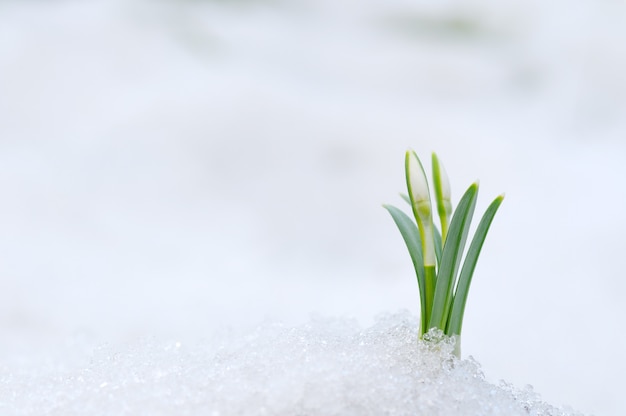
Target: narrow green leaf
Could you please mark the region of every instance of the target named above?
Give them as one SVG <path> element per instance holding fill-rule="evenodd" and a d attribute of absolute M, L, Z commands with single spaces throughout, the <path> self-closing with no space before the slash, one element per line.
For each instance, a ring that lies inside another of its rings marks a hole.
<path fill-rule="evenodd" d="M 461 199 L 457 208 L 454 213 L 450 225 L 447 238 L 444 244 L 441 262 L 438 272 L 432 311 L 430 315 L 431 317 L 428 328 L 437 327 L 445 331 L 447 319 L 452 298 L 453 290 L 456 276 L 463 252 L 476 202 L 478 189 L 478 184 L 474 183 L 467 190 Z"/>
<path fill-rule="evenodd" d="M 412 204 L 410 198 L 407 194 L 401 193 L 400 194 L 400 195 L 405 202 L 411 206 Z"/>
<path fill-rule="evenodd" d="M 478 258 L 491 223 L 499 207 L 503 200 L 504 195 L 500 195 L 492 202 L 484 214 L 477 228 L 469 248 L 460 273 L 458 283 L 454 297 L 446 332 L 449 335 L 460 335 L 462 327 L 462 322 L 469 289 Z"/>
<path fill-rule="evenodd" d="M 421 243 L 418 229 L 412 219 L 401 210 L 391 205 L 382 205 L 390 213 L 402 236 L 409 252 L 416 274 L 420 296 L 420 301 L 422 328 L 421 334 L 426 333 L 425 329 L 429 320 L 429 314 L 426 307 L 427 303 L 426 296 L 426 283 Z"/>

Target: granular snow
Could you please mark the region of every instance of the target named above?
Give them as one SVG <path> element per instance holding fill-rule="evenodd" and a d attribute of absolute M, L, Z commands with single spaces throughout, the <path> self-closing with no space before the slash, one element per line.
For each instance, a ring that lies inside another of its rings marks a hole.
<path fill-rule="evenodd" d="M 295 327 L 276 323 L 265 323 L 247 332 L 224 331 L 203 342 L 189 344 L 179 341 L 145 340 L 134 344 L 89 346 L 84 341 L 63 345 L 63 353 L 50 354 L 56 359 L 25 366 L 22 359 L 2 363 L 0 398 L 0 415 L 340 415 L 427 415 L 432 416 L 487 415 L 509 416 L 522 415 L 567 416 L 580 414 L 547 404 L 529 387 L 518 389 L 506 383 L 492 384 L 486 380 L 478 363 L 472 358 L 458 359 L 452 355 L 454 342 L 448 339 L 438 342 L 418 342 L 418 320 L 407 312 L 380 316 L 372 327 L 363 329 L 353 320 L 315 318 L 304 325 Z"/>

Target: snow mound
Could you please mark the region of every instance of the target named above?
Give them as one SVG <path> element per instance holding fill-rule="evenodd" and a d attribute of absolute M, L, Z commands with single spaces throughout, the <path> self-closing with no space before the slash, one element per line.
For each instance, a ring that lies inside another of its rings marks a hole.
<path fill-rule="evenodd" d="M 158 342 L 153 340 L 117 347 L 106 345 L 88 349 L 80 364 L 63 365 L 63 355 L 34 366 L 24 366 L 22 361 L 3 364 L 0 386 L 0 413 L 4 415 L 323 415 L 455 415 L 503 415 L 564 416 L 581 414 L 546 404 L 529 386 L 521 390 L 503 382 L 497 385 L 487 382 L 477 362 L 471 358 L 459 360 L 452 355 L 453 341 L 417 342 L 417 319 L 406 312 L 381 316 L 373 326 L 363 329 L 354 320 L 313 318 L 308 324 L 296 327 L 267 322 L 248 332 L 223 331 L 206 341 L 189 345 L 179 342 Z M 65 346 L 66 361 L 71 363 L 86 345 Z"/>

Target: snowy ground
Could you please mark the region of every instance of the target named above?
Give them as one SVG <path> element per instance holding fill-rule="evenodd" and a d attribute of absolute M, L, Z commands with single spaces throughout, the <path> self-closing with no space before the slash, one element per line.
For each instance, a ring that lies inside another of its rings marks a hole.
<path fill-rule="evenodd" d="M 243 334 L 222 333 L 208 342 L 190 345 L 152 340 L 129 344 L 122 350 L 106 345 L 88 350 L 83 340 L 65 346 L 65 354 L 71 351 L 76 364 L 61 368 L 54 362 L 39 362 L 35 368 L 9 368 L 10 377 L 5 376 L 4 392 L 0 408 L 4 414 L 35 415 L 249 415 L 335 415 L 339 416 L 416 415 L 453 416 L 458 415 L 505 416 L 583 416 L 568 409 L 558 408 L 544 402 L 530 386 L 519 389 L 504 381 L 494 385 L 486 381 L 478 363 L 471 359 L 459 360 L 450 355 L 455 345 L 449 342 L 416 343 L 418 334 L 414 315 L 406 313 L 381 316 L 371 328 L 362 329 L 353 320 L 317 319 L 296 328 L 269 322 Z M 441 336 L 431 332 L 426 336 L 437 340 Z"/>
<path fill-rule="evenodd" d="M 108 344 L 133 366 L 131 351 L 148 356 L 164 345 L 197 346 L 187 364 L 199 364 L 202 346 L 216 342 L 214 331 L 253 326 L 266 319 L 298 328 L 315 315 L 356 319 L 367 329 L 380 312 L 418 311 L 418 294 L 407 253 L 382 203 L 402 204 L 396 194 L 403 189 L 402 157 L 409 146 L 423 156 L 435 149 L 446 164 L 456 198 L 473 179 L 482 179 L 478 211 L 503 190 L 507 195 L 486 242 L 471 290 L 464 326 L 463 352 L 479 361 L 488 381 L 503 379 L 519 387 L 531 383 L 548 403 L 569 405 L 587 414 L 623 415 L 626 409 L 619 392 L 626 383 L 623 262 L 626 201 L 626 80 L 625 6 L 617 2 L 472 1 L 468 2 L 284 0 L 212 1 L 4 1 L 0 5 L 0 335 L 1 403 L 25 403 L 8 395 L 44 389 L 58 373 L 75 376 L 94 367 L 110 372 L 97 347 Z M 73 383 L 46 391 L 62 395 L 77 388 Z M 152 339 L 143 352 L 135 345 Z"/>

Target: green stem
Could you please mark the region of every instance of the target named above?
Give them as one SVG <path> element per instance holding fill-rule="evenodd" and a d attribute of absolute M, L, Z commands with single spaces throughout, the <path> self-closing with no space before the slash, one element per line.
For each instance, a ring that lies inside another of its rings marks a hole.
<path fill-rule="evenodd" d="M 449 181 L 447 173 L 443 165 L 439 160 L 436 154 L 432 152 L 432 160 L 433 182 L 436 202 L 441 224 L 441 229 L 442 243 L 445 243 L 448 232 L 449 220 L 452 213 L 451 194 Z"/>
<path fill-rule="evenodd" d="M 442 233 L 441 231 L 442 239 L 442 245 L 444 241 L 445 243 L 445 238 L 447 237 L 448 229 L 448 222 L 446 217 L 441 217 L 441 223 Z"/>
<path fill-rule="evenodd" d="M 454 351 L 453 350 L 454 355 L 458 358 L 461 358 L 461 336 L 457 334 L 454 334 L 450 336 L 453 337 L 455 342 Z"/>
<path fill-rule="evenodd" d="M 422 335 L 430 330 L 429 323 L 431 318 L 436 282 L 436 269 L 434 265 L 430 266 L 424 266 L 425 278 L 425 307 L 426 313 L 422 320 Z"/>

